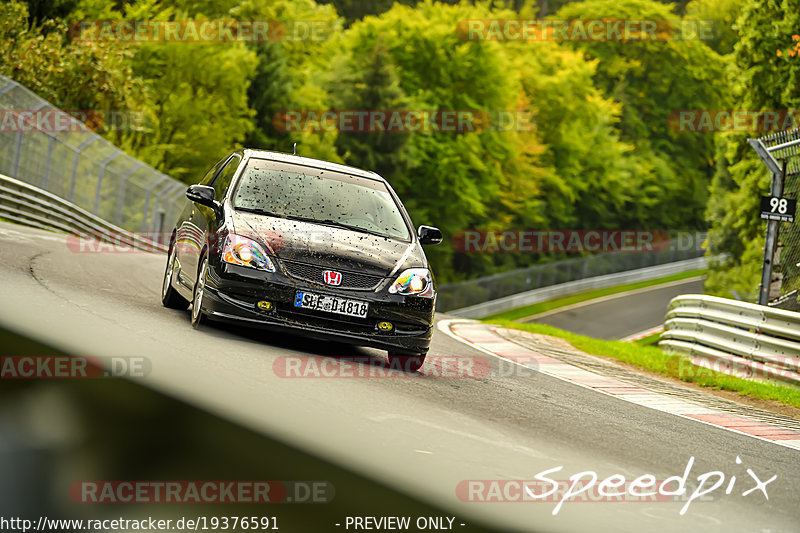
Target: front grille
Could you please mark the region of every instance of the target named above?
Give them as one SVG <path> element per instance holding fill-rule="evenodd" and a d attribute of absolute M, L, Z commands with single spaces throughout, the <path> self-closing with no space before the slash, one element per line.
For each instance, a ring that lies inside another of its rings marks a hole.
<path fill-rule="evenodd" d="M 288 273 L 292 277 L 317 284 L 325 285 L 323 272 L 327 270 L 335 270 L 342 273 L 342 279 L 337 288 L 360 290 L 374 290 L 383 279 L 379 276 L 364 274 L 356 272 L 339 270 L 304 263 L 289 261 L 282 261 L 282 262 Z"/>

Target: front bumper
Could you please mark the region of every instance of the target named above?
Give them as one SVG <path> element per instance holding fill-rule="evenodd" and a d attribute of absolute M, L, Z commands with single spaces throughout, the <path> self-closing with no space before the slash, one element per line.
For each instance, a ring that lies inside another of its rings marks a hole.
<path fill-rule="evenodd" d="M 344 290 L 311 284 L 288 277 L 280 272 L 268 273 L 225 263 L 210 266 L 204 295 L 203 312 L 210 319 L 265 329 L 281 330 L 319 339 L 330 340 L 394 351 L 417 353 L 428 351 L 433 330 L 434 299 L 389 294 L 383 285 L 376 291 Z M 295 295 L 299 290 L 342 297 L 367 302 L 369 306 L 367 317 L 361 318 L 294 307 Z M 376 324 L 381 321 L 389 321 L 395 326 L 391 331 L 381 331 Z M 264 311 L 257 306 L 261 300 L 274 304 L 272 310 Z"/>

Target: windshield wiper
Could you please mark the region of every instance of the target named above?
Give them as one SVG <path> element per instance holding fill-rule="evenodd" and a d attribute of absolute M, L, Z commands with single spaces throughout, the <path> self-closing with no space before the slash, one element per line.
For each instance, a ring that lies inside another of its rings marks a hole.
<path fill-rule="evenodd" d="M 234 206 L 235 210 L 247 212 L 251 213 L 281 218 L 283 216 L 278 214 L 265 210 L 257 208 L 241 207 L 235 207 Z"/>
<path fill-rule="evenodd" d="M 336 227 L 373 235 L 381 237 L 388 238 L 389 236 L 383 233 L 347 224 L 331 219 L 318 219 L 310 217 L 305 217 L 296 215 L 280 214 L 274 213 L 263 209 L 243 207 L 236 207 L 237 210 L 263 215 L 304 222 L 314 223 Z"/>
<path fill-rule="evenodd" d="M 332 219 L 317 219 L 309 217 L 305 217 L 294 215 L 283 215 L 283 217 L 288 219 L 312 223 L 316 223 L 350 230 L 369 234 L 381 237 L 389 237 L 382 233 L 351 225 Z"/>
<path fill-rule="evenodd" d="M 365 233 L 381 237 L 388 237 L 388 236 L 380 232 L 363 228 L 356 226 L 346 224 L 341 222 L 330 220 L 324 220 L 320 223 L 333 225 L 359 232 Z"/>

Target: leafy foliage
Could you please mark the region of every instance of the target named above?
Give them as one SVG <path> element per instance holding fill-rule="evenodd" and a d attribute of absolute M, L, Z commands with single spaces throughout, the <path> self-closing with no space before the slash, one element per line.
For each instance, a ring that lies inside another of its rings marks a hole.
<path fill-rule="evenodd" d="M 709 238 L 709 254 L 727 254 L 727 258 L 714 266 L 706 283 L 706 289 L 713 294 L 730 297 L 732 292 L 748 299 L 755 299 L 758 289 L 763 253 L 765 225 L 758 217 L 758 204 L 761 196 L 769 192 L 770 174 L 746 141 L 747 137 L 759 137 L 763 132 L 731 133 L 719 136 L 717 146 L 719 165 L 712 184 L 712 199 L 708 208 L 708 218 L 712 226 Z M 800 10 L 796 0 L 765 0 L 758 3 L 744 3 L 736 24 L 739 34 L 733 54 L 736 83 L 732 87 L 733 96 L 743 110 L 795 110 L 800 108 L 800 57 L 777 53 L 794 45 L 792 36 L 800 33 Z"/>
<path fill-rule="evenodd" d="M 749 291 L 758 272 L 762 225 L 751 213 L 769 178 L 745 142 L 747 133 L 710 134 L 676 130 L 668 119 L 675 111 L 727 109 L 798 109 L 800 60 L 787 54 L 800 28 L 797 0 L 695 0 L 670 4 L 651 0 L 499 0 L 488 2 L 381 1 L 224 0 L 61 0 L 53 3 L 13 0 L 0 5 L 0 70 L 62 108 L 137 112 L 148 118 L 145 130 L 105 132 L 108 139 L 161 170 L 188 183 L 196 181 L 212 161 L 239 145 L 286 151 L 297 141 L 300 155 L 338 161 L 377 171 L 393 184 L 416 222 L 440 225 L 447 238 L 464 229 L 698 229 L 711 225 L 710 253 L 728 255 L 710 274 L 709 287 L 713 292 Z M 709 41 L 668 39 L 652 42 L 505 42 L 464 40 L 457 30 L 463 20 L 552 16 L 562 19 L 666 19 L 679 22 L 685 9 L 684 21 L 717 20 L 716 33 Z M 208 18 L 277 21 L 286 34 L 270 41 L 221 43 L 81 41 L 71 39 L 67 24 L 81 20 L 204 20 Z M 474 113 L 477 131 L 286 131 L 276 126 L 276 118 L 286 111 L 366 110 Z M 428 251 L 441 281 L 477 276 L 548 259 L 540 254 L 464 254 L 446 244 Z M 509 127 L 499 127 L 502 117 L 514 117 Z"/>
<path fill-rule="evenodd" d="M 78 43 L 69 41 L 67 23 L 59 20 L 48 20 L 29 28 L 27 7 L 19 2 L 0 3 L 0 73 L 15 80 L 65 110 L 91 110 L 107 113 L 111 111 L 125 111 L 135 109 L 145 102 L 147 93 L 145 83 L 135 76 L 131 63 L 134 53 L 115 42 L 96 42 Z"/>
<path fill-rule="evenodd" d="M 604 94 L 622 104 L 621 138 L 635 146 L 633 154 L 638 172 L 639 186 L 648 190 L 648 197 L 655 201 L 646 208 L 658 206 L 661 223 L 671 227 L 699 228 L 703 223 L 703 213 L 713 168 L 713 136 L 673 130 L 668 122 L 669 114 L 683 110 L 703 110 L 724 109 L 727 103 L 725 96 L 725 60 L 699 40 L 680 40 L 676 34 L 664 40 L 616 41 L 591 41 L 571 43 L 574 47 L 599 60 L 595 81 Z M 558 13 L 558 18 L 571 18 L 641 20 L 676 20 L 668 6 L 649 0 L 623 0 L 612 3 L 602 0 L 591 0 L 578 4 L 569 4 Z"/>

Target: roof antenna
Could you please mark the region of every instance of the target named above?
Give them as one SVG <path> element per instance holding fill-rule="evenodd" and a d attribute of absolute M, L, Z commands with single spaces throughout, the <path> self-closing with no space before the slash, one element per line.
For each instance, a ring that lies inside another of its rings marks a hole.
<path fill-rule="evenodd" d="M 297 143 L 295 143 L 297 142 L 293 143 L 293 155 L 296 155 L 296 147 Z"/>

